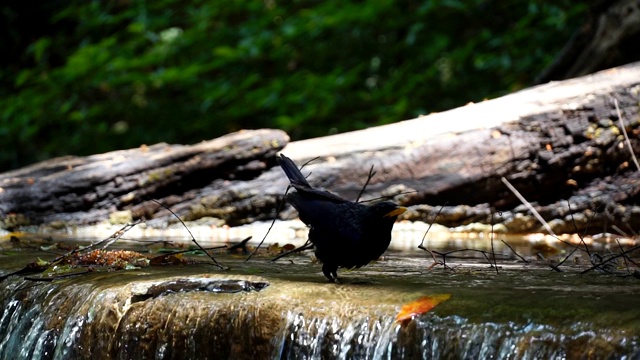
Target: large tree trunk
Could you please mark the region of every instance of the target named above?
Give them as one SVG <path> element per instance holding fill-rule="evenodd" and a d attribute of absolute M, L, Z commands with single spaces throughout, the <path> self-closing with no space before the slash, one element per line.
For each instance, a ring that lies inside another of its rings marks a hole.
<path fill-rule="evenodd" d="M 600 231 L 613 225 L 623 229 L 640 229 L 640 173 L 631 160 L 631 154 L 625 143 L 614 102 L 618 101 L 633 152 L 640 154 L 639 133 L 640 63 L 580 78 L 538 86 L 496 99 L 390 125 L 287 144 L 287 135 L 274 129 L 233 134 L 210 142 L 189 147 L 163 145 L 87 157 L 52 160 L 0 176 L 0 212 L 7 228 L 17 223 L 84 223 L 102 220 L 115 211 L 126 211 L 134 218 L 147 218 L 150 225 L 160 226 L 174 220 L 170 213 L 149 199 L 158 199 L 188 221 L 207 216 L 223 219 L 230 226 L 273 217 L 287 184 L 285 176 L 272 160 L 279 149 L 301 164 L 315 157 L 320 157 L 304 168 L 312 185 L 326 188 L 348 198 L 356 199 L 372 165 L 377 173 L 368 186 L 364 200 L 389 195 L 401 204 L 413 206 L 405 218 L 432 221 L 440 206 L 445 205 L 435 222 L 450 226 L 464 225 L 474 222 L 502 224 L 500 228 L 513 232 L 536 231 L 541 226 L 500 180 L 504 176 L 535 206 L 556 232 Z M 281 216 L 296 216 L 289 208 Z"/>
<path fill-rule="evenodd" d="M 593 0 L 591 4 L 585 22 L 574 34 L 552 64 L 547 67 L 537 78 L 537 83 L 544 83 L 554 80 L 561 80 L 589 74 L 604 69 L 640 60 L 640 3 L 636 0 Z"/>

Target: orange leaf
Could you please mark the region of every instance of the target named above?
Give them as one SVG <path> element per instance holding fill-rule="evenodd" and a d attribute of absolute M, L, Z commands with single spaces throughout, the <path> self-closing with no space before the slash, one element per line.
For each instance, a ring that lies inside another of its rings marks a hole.
<path fill-rule="evenodd" d="M 403 305 L 401 309 L 396 318 L 396 322 L 398 322 L 405 325 L 416 316 L 423 314 L 431 310 L 437 305 L 442 302 L 447 300 L 452 296 L 449 294 L 437 294 L 439 295 L 424 296 L 412 302 Z"/>

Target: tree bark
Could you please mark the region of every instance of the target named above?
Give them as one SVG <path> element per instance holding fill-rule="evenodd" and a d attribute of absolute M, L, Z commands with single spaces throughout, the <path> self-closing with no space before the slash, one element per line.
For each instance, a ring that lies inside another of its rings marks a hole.
<path fill-rule="evenodd" d="M 275 164 L 275 154 L 290 140 L 284 132 L 277 130 L 238 131 L 216 139 L 189 146 L 160 143 L 155 145 L 85 157 L 63 157 L 50 160 L 0 175 L 0 211 L 3 227 L 10 228 L 22 225 L 62 222 L 68 224 L 88 224 L 106 219 L 117 210 L 136 209 L 135 218 L 150 217 L 163 208 L 150 199 L 162 200 L 168 206 L 175 202 L 190 201 L 182 195 L 190 189 L 203 187 L 215 179 L 222 181 L 243 181 L 251 179 Z"/>
<path fill-rule="evenodd" d="M 576 32 L 558 55 L 554 62 L 541 73 L 535 81 L 539 84 L 554 80 L 561 80 L 589 74 L 604 69 L 640 60 L 640 34 L 640 3 L 636 0 L 597 0 L 592 2 L 584 24 Z"/>

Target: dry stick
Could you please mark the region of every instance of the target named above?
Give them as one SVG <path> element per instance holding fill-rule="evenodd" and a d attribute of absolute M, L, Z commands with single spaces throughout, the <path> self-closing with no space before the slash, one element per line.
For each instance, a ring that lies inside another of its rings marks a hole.
<path fill-rule="evenodd" d="M 629 237 L 630 236 L 616 225 L 615 224 L 611 226 L 611 228 L 618 232 L 621 235 L 625 237 Z"/>
<path fill-rule="evenodd" d="M 153 257 L 152 259 L 157 258 L 164 257 L 172 255 L 176 255 L 196 251 L 201 251 L 199 248 L 198 250 L 192 249 L 187 249 L 185 250 L 181 250 L 164 253 Z M 215 250 L 224 249 L 228 247 L 225 245 L 221 245 L 223 246 L 219 246 L 208 248 L 202 248 L 207 251 L 211 250 Z"/>
<path fill-rule="evenodd" d="M 420 249 L 430 252 L 430 251 L 423 246 L 423 244 L 427 234 L 439 215 L 443 209 L 448 203 L 449 202 L 445 202 L 440 208 L 436 214 L 433 219 L 430 223 L 427 230 L 423 236 L 423 237 L 419 246 L 417 247 Z"/>
<path fill-rule="evenodd" d="M 594 211 L 594 214 L 589 221 L 585 229 L 582 234 L 583 235 L 578 235 L 582 244 L 584 245 L 586 253 L 590 258 L 591 254 L 591 253 L 588 246 L 584 240 L 584 236 L 586 235 L 590 225 L 594 218 L 596 213 Z M 578 228 L 573 215 L 570 203 L 567 199 L 567 204 L 574 228 L 577 232 Z"/>
<path fill-rule="evenodd" d="M 373 169 L 374 169 L 374 166 L 372 165 L 367 176 L 367 179 L 361 190 L 358 195 L 355 201 L 356 203 L 359 202 L 360 199 L 364 192 L 370 181 L 376 173 Z"/>
<path fill-rule="evenodd" d="M 425 233 L 418 248 L 428 252 L 432 257 L 433 261 L 434 259 L 434 264 L 439 263 L 434 254 L 435 253 L 428 249 L 423 246 L 424 241 L 431 227 L 444 207 L 449 202 L 445 202 L 440 208 L 436 214 L 433 219 L 429 224 L 428 228 Z M 443 261 L 442 264 L 445 268 L 447 267 L 445 262 Z M 434 266 L 432 264 L 432 266 L 430 268 Z M 444 256 L 443 259 L 444 260 Z"/>
<path fill-rule="evenodd" d="M 84 247 L 79 247 L 66 254 L 62 255 L 51 261 L 52 264 L 58 262 L 75 254 L 80 252 L 89 251 L 99 246 L 103 245 L 102 250 L 114 243 L 118 240 L 127 232 L 142 221 L 139 220 L 135 222 L 127 224 L 108 237 Z"/>
<path fill-rule="evenodd" d="M 381 196 L 376 198 L 365 200 L 360 201 L 360 203 L 364 203 L 373 202 L 383 199 L 390 199 L 396 196 L 401 195 L 408 194 L 417 193 L 420 191 L 416 190 L 412 190 L 412 191 L 399 192 L 399 193 L 393 195 L 389 195 Z"/>
<path fill-rule="evenodd" d="M 543 226 L 553 237 L 557 237 L 548 224 L 535 209 L 509 182 L 505 177 L 501 177 L 502 182 L 506 185 L 509 189 L 527 208 L 538 220 Z"/>
<path fill-rule="evenodd" d="M 277 256 L 271 260 L 272 262 L 276 261 L 281 258 L 289 255 L 293 253 L 299 252 L 313 248 L 313 244 L 311 244 L 310 240 L 307 240 L 303 245 L 294 249 L 281 254 Z"/>
<path fill-rule="evenodd" d="M 512 252 L 524 262 L 527 263 L 529 263 L 530 262 L 516 252 L 506 241 L 502 240 L 501 240 Z"/>
<path fill-rule="evenodd" d="M 633 151 L 630 140 L 626 131 L 624 123 L 622 119 L 622 116 L 619 108 L 617 99 L 615 98 L 614 97 L 614 102 L 616 109 L 621 128 L 622 129 L 626 144 L 628 148 L 631 155 L 632 159 L 636 166 L 637 170 L 640 170 L 640 165 Z"/>
<path fill-rule="evenodd" d="M 150 199 L 167 210 L 182 224 L 187 231 L 191 237 L 191 239 L 201 251 L 202 251 L 213 261 L 214 265 L 221 269 L 226 269 L 216 261 L 214 257 L 210 254 L 198 243 L 188 227 L 186 225 L 179 216 L 168 207 L 157 200 L 153 199 Z"/>
<path fill-rule="evenodd" d="M 628 255 L 627 257 L 626 254 L 623 256 L 624 264 L 625 262 L 625 267 L 628 273 L 630 272 L 629 269 L 629 264 L 627 260 L 628 259 Z M 624 249 L 621 245 L 618 239 L 616 239 L 616 242 L 618 246 L 622 253 L 623 251 L 624 253 Z"/>
<path fill-rule="evenodd" d="M 549 233 L 555 238 L 565 243 L 566 243 L 558 238 L 552 230 L 548 224 L 535 209 L 508 181 L 505 177 L 501 177 L 502 182 L 509 188 L 512 192 L 538 220 Z M 556 271 L 561 272 L 561 270 L 557 267 L 560 265 L 550 265 L 551 268 Z M 575 253 L 577 247 L 573 249 Z"/>
<path fill-rule="evenodd" d="M 291 187 L 290 183 L 286 189 L 283 198 L 279 202 L 275 215 L 267 231 L 262 239 L 258 245 L 249 255 L 245 261 L 249 261 L 262 245 L 266 239 L 271 230 L 274 225 L 276 220 L 284 205 L 286 197 Z M 320 157 L 316 157 L 309 160 L 302 165 L 298 170 L 302 170 L 305 166 L 314 161 Z M 311 175 L 310 173 L 307 177 Z"/>
<path fill-rule="evenodd" d="M 493 266 L 495 267 L 496 273 L 497 275 L 499 272 L 495 255 L 494 242 L 494 230 L 493 232 L 494 226 L 494 214 L 492 210 L 491 212 L 491 251 L 493 259 Z"/>
<path fill-rule="evenodd" d="M 626 266 L 627 264 L 627 270 L 629 266 L 628 267 L 627 261 L 630 262 L 637 267 L 640 267 L 640 265 L 630 258 L 625 254 L 624 256 L 625 262 Z M 624 250 L 618 239 L 616 239 L 616 241 L 621 251 L 624 252 Z"/>
<path fill-rule="evenodd" d="M 86 269 L 85 271 L 74 273 L 69 273 L 48 277 L 35 277 L 27 276 L 29 277 L 24 277 L 24 280 L 32 281 L 37 282 L 53 282 L 53 281 L 65 278 L 86 274 L 93 271 L 89 269 Z"/>
<path fill-rule="evenodd" d="M 288 185 L 285 191 L 283 198 L 279 201 L 275 216 L 274 217 L 267 231 L 262 239 L 258 245 L 249 255 L 245 261 L 249 261 L 262 245 L 263 244 L 274 225 L 277 218 L 284 205 L 286 196 L 291 188 L 291 187 L 292 186 Z"/>
<path fill-rule="evenodd" d="M 593 215 L 589 220 L 586 228 L 582 235 L 579 235 L 580 241 L 584 244 L 585 248 L 584 250 L 578 246 L 574 247 L 574 248 L 564 259 L 554 266 L 551 266 L 553 270 L 559 271 L 559 267 L 565 262 L 578 250 L 584 251 L 589 255 L 589 260 L 593 263 L 592 257 L 588 247 L 583 237 L 586 233 L 591 223 L 595 217 L 597 213 L 595 211 Z M 573 214 L 570 214 L 573 221 L 574 227 L 577 231 L 577 226 L 574 219 Z M 569 209 L 571 212 L 570 202 L 567 200 Z"/>
<path fill-rule="evenodd" d="M 446 256 L 458 252 L 464 252 L 468 251 L 477 252 L 481 253 L 489 263 L 492 267 L 493 265 L 488 255 L 489 253 L 485 251 L 482 250 L 465 248 L 466 249 L 461 249 L 449 251 L 444 253 L 436 251 L 431 251 L 434 253 L 443 257 L 443 264 L 446 268 Z"/>
<path fill-rule="evenodd" d="M 622 256 L 626 256 L 626 254 L 628 254 L 636 250 L 640 249 L 640 245 L 639 245 L 627 250 L 622 252 L 622 253 L 615 255 L 608 259 L 603 261 L 600 263 L 596 264 L 589 268 L 581 272 L 580 274 L 584 274 L 595 269 L 599 268 L 612 261 Z"/>
<path fill-rule="evenodd" d="M 106 238 L 91 244 L 85 247 L 79 247 L 63 255 L 58 256 L 53 260 L 47 263 L 47 267 L 43 267 L 30 271 L 28 264 L 26 267 L 17 271 L 11 272 L 0 276 L 0 282 L 10 276 L 17 275 L 27 272 L 32 273 L 43 272 L 52 265 L 54 265 L 75 254 L 81 252 L 90 250 L 106 242 L 109 243 L 102 248 L 104 248 L 108 246 L 119 239 L 129 230 L 139 223 L 140 221 L 134 222 L 136 223 L 127 224 L 113 234 Z M 21 288 L 19 291 L 26 288 Z"/>

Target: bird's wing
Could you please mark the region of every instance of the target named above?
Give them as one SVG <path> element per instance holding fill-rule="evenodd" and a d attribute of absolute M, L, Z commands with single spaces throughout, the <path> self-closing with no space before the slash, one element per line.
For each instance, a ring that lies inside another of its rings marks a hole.
<path fill-rule="evenodd" d="M 356 209 L 365 205 L 353 203 L 332 194 L 334 196 L 326 196 L 326 192 L 316 190 L 314 191 L 322 194 L 294 193 L 290 194 L 288 198 L 289 202 L 295 207 L 299 214 L 301 220 L 306 224 L 315 229 L 317 233 L 321 232 L 323 234 L 322 239 L 311 239 L 339 245 L 348 245 L 344 242 L 357 243 L 360 239 L 362 235 L 360 227 L 361 220 L 361 214 Z"/>
<path fill-rule="evenodd" d="M 292 187 L 298 191 L 298 194 L 305 199 L 325 201 L 338 204 L 345 203 L 349 203 L 350 201 L 343 198 L 330 192 L 323 190 L 316 189 L 311 187 L 297 185 L 292 183 Z"/>

